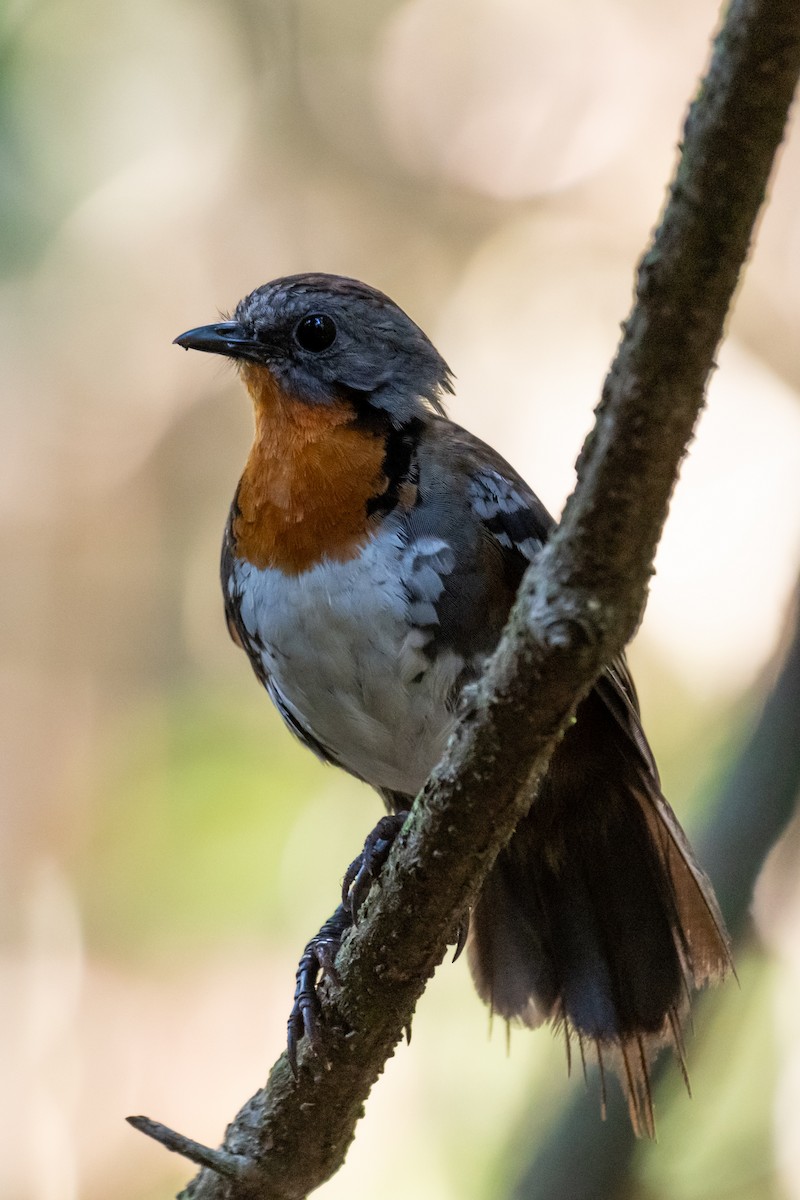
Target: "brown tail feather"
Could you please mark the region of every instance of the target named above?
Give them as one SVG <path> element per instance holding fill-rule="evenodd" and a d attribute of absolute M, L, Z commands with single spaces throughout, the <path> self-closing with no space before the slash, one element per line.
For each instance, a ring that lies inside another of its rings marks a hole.
<path fill-rule="evenodd" d="M 601 1069 L 611 1064 L 623 1083 L 634 1131 L 654 1136 L 649 1066 L 663 1045 L 672 1045 L 688 1085 L 681 1029 L 691 991 L 724 976 L 731 966 L 728 937 L 711 885 L 694 858 L 690 845 L 663 795 L 631 701 L 614 709 L 594 692 L 579 710 L 578 719 L 560 747 L 534 806 L 496 862 L 472 914 L 468 952 L 477 990 L 499 1015 L 534 1026 L 545 1020 L 563 1024 L 568 1036 L 576 1035 L 581 1048 L 593 1046 Z M 626 720 L 637 721 L 636 738 L 627 735 Z"/>

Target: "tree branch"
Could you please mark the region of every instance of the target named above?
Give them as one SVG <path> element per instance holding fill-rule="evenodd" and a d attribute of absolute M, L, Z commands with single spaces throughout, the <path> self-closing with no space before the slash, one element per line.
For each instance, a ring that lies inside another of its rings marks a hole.
<path fill-rule="evenodd" d="M 345 943 L 337 963 L 341 989 L 324 988 L 323 1053 L 316 1058 L 302 1042 L 298 1081 L 293 1080 L 284 1054 L 273 1067 L 267 1086 L 249 1101 L 226 1132 L 225 1150 L 241 1173 L 237 1179 L 205 1167 L 182 1195 L 197 1200 L 255 1196 L 268 1200 L 301 1200 L 340 1167 L 368 1094 L 406 1026 L 462 912 L 473 901 L 497 854 L 523 815 L 573 712 L 605 664 L 623 649 L 640 620 L 653 559 L 678 469 L 703 402 L 704 388 L 779 143 L 800 66 L 800 7 L 795 0 L 733 0 L 716 43 L 710 69 L 686 122 L 683 151 L 662 222 L 639 268 L 637 296 L 597 411 L 597 423 L 579 459 L 578 483 L 556 534 L 525 578 L 505 633 L 482 678 L 465 699 L 462 719 L 442 762 L 421 794 L 366 907 L 365 917 Z"/>

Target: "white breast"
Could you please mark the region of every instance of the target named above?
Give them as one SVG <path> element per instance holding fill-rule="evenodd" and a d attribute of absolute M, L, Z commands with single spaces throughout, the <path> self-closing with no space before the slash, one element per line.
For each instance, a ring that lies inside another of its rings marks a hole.
<path fill-rule="evenodd" d="M 288 576 L 275 569 L 261 570 L 244 561 L 236 561 L 228 585 L 231 597 L 238 600 L 244 628 L 263 649 L 260 653 L 273 698 L 346 768 L 375 786 L 416 795 L 442 753 L 454 721 L 448 702 L 464 661 L 448 649 L 432 658 L 422 650 L 431 633 L 413 624 L 422 605 L 425 625 L 435 621 L 435 605 L 454 562 L 451 549 L 441 539 L 425 538 L 409 544 L 398 529 L 387 524 L 356 559 L 343 563 L 324 561 L 300 575 Z"/>

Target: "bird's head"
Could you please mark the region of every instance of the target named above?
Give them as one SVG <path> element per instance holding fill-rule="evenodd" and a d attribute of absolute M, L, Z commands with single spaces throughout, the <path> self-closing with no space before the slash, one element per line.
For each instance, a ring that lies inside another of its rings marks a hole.
<path fill-rule="evenodd" d="M 422 330 L 384 294 L 353 279 L 328 274 L 303 274 L 280 278 L 258 288 L 238 303 L 232 319 L 189 330 L 174 340 L 179 346 L 224 355 L 248 366 L 244 377 L 253 392 L 260 372 L 267 372 L 272 386 L 312 407 L 349 400 L 361 408 L 365 405 L 386 415 L 397 428 L 424 414 L 427 404 L 442 412 L 441 393 L 452 391 L 451 371 Z"/>

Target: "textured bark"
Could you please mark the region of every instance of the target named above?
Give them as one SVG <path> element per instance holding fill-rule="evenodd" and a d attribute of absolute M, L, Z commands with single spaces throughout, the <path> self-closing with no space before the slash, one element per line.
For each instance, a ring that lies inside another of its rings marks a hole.
<path fill-rule="evenodd" d="M 444 759 L 426 785 L 367 905 L 364 917 L 338 957 L 341 988 L 325 990 L 324 1054 L 317 1059 L 301 1044 L 299 1080 L 294 1082 L 284 1055 L 273 1067 L 267 1086 L 247 1103 L 226 1132 L 227 1157 L 204 1169 L 181 1195 L 198 1200 L 255 1196 L 268 1200 L 301 1200 L 340 1167 L 369 1092 L 400 1037 L 466 906 L 473 900 L 494 859 L 531 803 L 535 787 L 578 702 L 607 663 L 624 648 L 640 621 L 655 552 L 677 473 L 703 402 L 704 391 L 800 70 L 800 7 L 795 0 L 733 0 L 715 46 L 713 60 L 686 122 L 683 151 L 661 224 L 639 268 L 636 301 L 604 388 L 596 424 L 579 459 L 578 483 L 557 532 L 525 579 L 503 638 L 479 683 L 465 699 L 463 717 Z"/>

